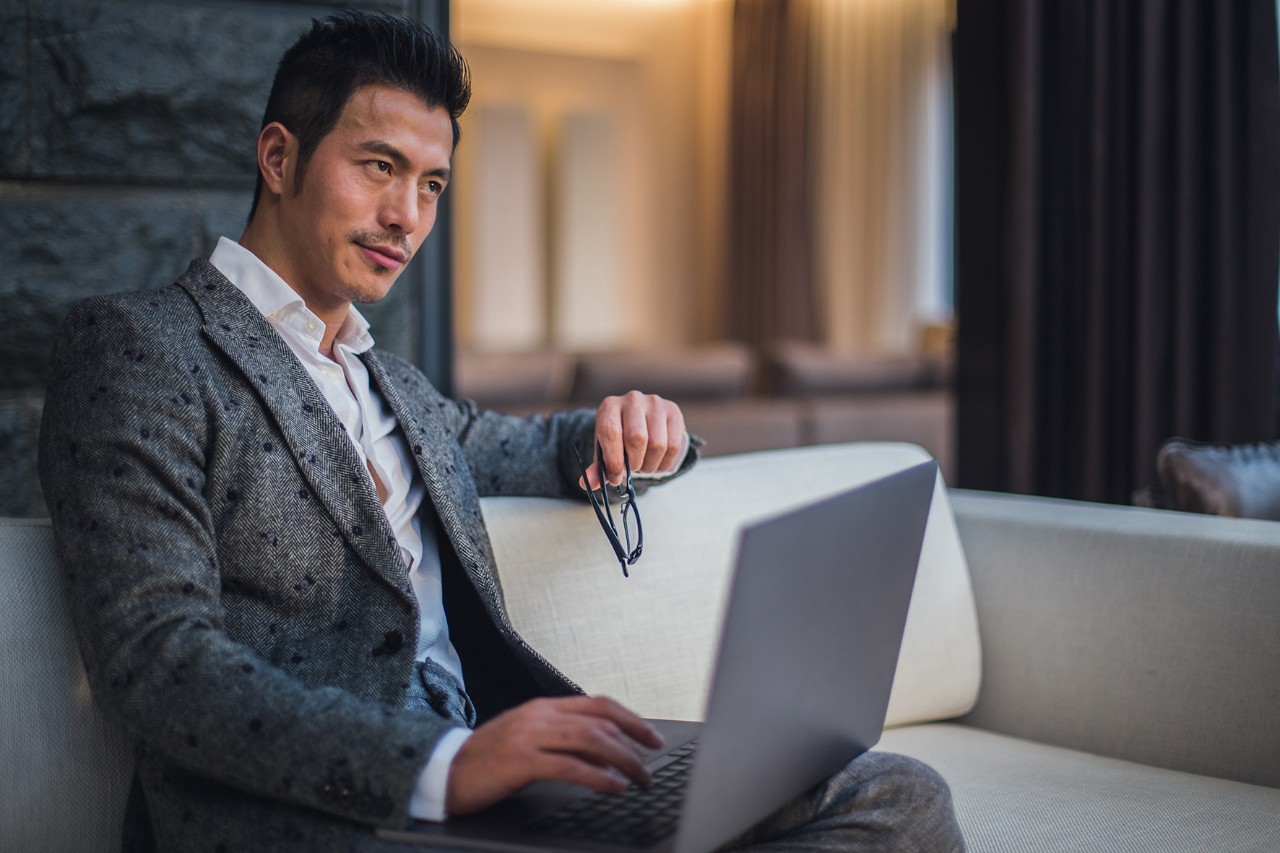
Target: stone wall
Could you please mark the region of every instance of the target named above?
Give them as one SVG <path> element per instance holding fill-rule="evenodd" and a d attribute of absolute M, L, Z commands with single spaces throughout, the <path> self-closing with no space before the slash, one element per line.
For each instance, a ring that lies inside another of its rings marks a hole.
<path fill-rule="evenodd" d="M 36 447 L 45 379 L 56 329 L 72 303 L 91 295 L 167 285 L 197 256 L 207 256 L 221 234 L 238 238 L 247 215 L 255 179 L 255 138 L 278 57 L 312 19 L 339 7 L 318 3 L 150 0 L 0 0 L 0 299 L 5 313 L 0 341 L 0 516 L 46 516 L 36 473 Z M 380 346 L 416 360 L 421 300 L 413 287 L 401 286 L 383 303 L 366 311 Z M 415 13 L 417 2 L 348 2 L 341 5 Z"/>

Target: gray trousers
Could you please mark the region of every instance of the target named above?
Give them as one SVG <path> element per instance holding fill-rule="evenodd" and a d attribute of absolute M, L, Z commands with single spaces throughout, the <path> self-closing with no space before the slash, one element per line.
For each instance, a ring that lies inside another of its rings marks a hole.
<path fill-rule="evenodd" d="M 897 853 L 950 853 L 964 850 L 964 842 L 955 814 L 948 785 L 936 771 L 916 759 L 891 753 L 869 752 L 851 762 L 836 774 L 786 805 L 720 849 L 726 851 L 746 851 L 750 853 L 844 853 L 850 851 L 893 851 Z"/>

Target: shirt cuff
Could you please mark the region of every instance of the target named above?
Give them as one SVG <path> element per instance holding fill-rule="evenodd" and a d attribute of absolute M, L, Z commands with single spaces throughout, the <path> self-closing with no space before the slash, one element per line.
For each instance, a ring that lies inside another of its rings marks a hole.
<path fill-rule="evenodd" d="M 455 756 L 472 731 L 464 728 L 453 728 L 439 739 L 429 760 L 420 773 L 408 807 L 410 816 L 423 821 L 440 822 L 446 819 L 445 804 L 449 771 Z"/>
<path fill-rule="evenodd" d="M 689 432 L 687 430 L 683 436 L 682 449 L 676 461 L 669 470 L 658 472 L 644 474 L 640 473 L 633 473 L 633 479 L 646 480 L 656 480 L 663 479 L 670 476 L 679 470 L 684 463 L 691 447 L 691 440 Z"/>

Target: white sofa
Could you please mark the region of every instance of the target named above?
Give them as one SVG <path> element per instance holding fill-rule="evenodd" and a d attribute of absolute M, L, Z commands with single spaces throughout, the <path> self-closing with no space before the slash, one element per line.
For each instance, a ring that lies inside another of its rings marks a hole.
<path fill-rule="evenodd" d="M 939 481 L 882 747 L 924 758 L 950 781 L 962 827 L 973 851 L 1280 851 L 1280 524 L 946 490 Z M 531 642 L 589 690 L 611 694 L 650 716 L 688 718 L 700 716 L 737 528 L 745 522 L 915 463 L 924 452 L 903 444 L 859 444 L 802 448 L 704 460 L 693 474 L 640 497 L 647 543 L 630 579 L 623 579 L 589 509 L 566 500 L 486 499 L 485 507 L 513 620 Z M 128 746 L 102 723 L 90 700 L 66 619 L 47 524 L 9 520 L 0 524 L 0 665 L 6 672 L 0 771 L 0 850 L 114 850 L 131 765 Z"/>

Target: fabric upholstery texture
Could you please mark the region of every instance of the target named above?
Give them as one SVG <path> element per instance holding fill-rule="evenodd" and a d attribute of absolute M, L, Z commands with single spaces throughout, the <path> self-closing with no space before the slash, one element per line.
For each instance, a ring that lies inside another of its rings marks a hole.
<path fill-rule="evenodd" d="M 1239 853 L 1270 853 L 1280 848 L 1280 790 L 1162 769 L 1004 736 L 957 724 L 931 724 L 886 732 L 879 748 L 920 758 L 934 767 L 951 784 L 957 815 L 970 850 L 985 853 L 1080 853 L 1200 853 L 1207 850 L 1230 850 Z M 1034 791 L 1034 796 L 1010 796 L 1013 791 Z"/>
<path fill-rule="evenodd" d="M 716 646 L 738 528 L 744 524 L 927 460 L 925 453 L 912 445 L 875 443 L 777 451 L 703 460 L 693 474 L 639 498 L 645 533 L 645 554 L 624 579 L 591 510 L 567 501 L 546 500 L 533 512 L 525 499 L 485 498 L 482 503 L 513 624 L 547 659 L 590 692 L 618 696 L 646 716 L 700 720 L 704 711 L 707 682 Z M 980 650 L 971 586 L 945 490 L 940 477 L 931 512 L 887 723 L 897 725 L 956 716 L 972 707 L 979 685 Z M 850 569 L 856 568 L 856 554 L 850 554 Z"/>
<path fill-rule="evenodd" d="M 0 606 L 4 617 L 0 618 L 0 682 L 3 686 L 4 728 L 0 738 L 0 851 L 72 850 L 93 853 L 119 850 L 120 820 L 134 763 L 128 739 L 117 729 L 108 727 L 92 698 L 76 646 L 64 596 L 62 574 L 56 562 L 52 530 L 47 521 L 0 519 Z"/>
<path fill-rule="evenodd" d="M 957 492 L 952 495 L 977 599 L 984 649 L 982 694 L 967 722 L 1006 734 L 1185 771 L 1280 787 L 1280 585 L 1277 581 L 1280 524 L 1051 500 Z"/>
<path fill-rule="evenodd" d="M 1207 444 L 1175 438 L 1168 441 L 1161 447 L 1157 460 L 1163 500 L 1170 509 L 1232 517 L 1280 520 L 1280 442 L 1229 445 Z"/>

